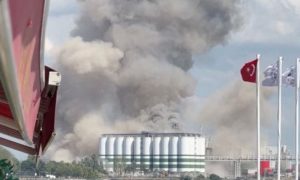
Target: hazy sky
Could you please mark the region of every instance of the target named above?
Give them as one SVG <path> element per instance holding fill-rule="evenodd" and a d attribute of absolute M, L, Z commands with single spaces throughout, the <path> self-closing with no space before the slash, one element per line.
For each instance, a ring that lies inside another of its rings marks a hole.
<path fill-rule="evenodd" d="M 196 58 L 202 58 L 206 59 L 206 63 L 199 61 L 193 69 L 192 73 L 199 80 L 197 92 L 200 98 L 204 98 L 225 87 L 227 83 L 236 79 L 240 79 L 239 71 L 241 67 L 247 60 L 254 59 L 256 53 L 261 53 L 261 70 L 263 70 L 266 66 L 275 62 L 279 56 L 284 56 L 284 61 L 283 65 L 284 69 L 295 63 L 295 59 L 300 56 L 299 51 L 299 33 L 300 33 L 298 20 L 300 16 L 300 3 L 294 0 L 284 1 L 279 1 L 256 0 L 254 1 L 244 1 L 243 7 L 244 11 L 244 24 L 240 31 L 233 34 L 231 39 L 225 44 L 214 48 L 206 54 Z M 282 144 L 287 144 L 290 151 L 294 152 L 294 102 L 294 89 L 289 87 L 283 87 L 283 98 L 282 137 Z M 263 127 L 262 133 L 267 135 L 270 145 L 276 145 L 277 125 L 277 119 L 272 119 L 273 124 L 268 127 Z M 273 107 L 276 111 L 277 105 L 277 88 L 274 88 L 274 94 L 272 100 Z M 274 111 L 274 115 L 278 112 Z"/>
<path fill-rule="evenodd" d="M 241 7 L 244 19 L 242 28 L 237 31 L 232 33 L 231 36 L 225 44 L 218 45 L 204 54 L 194 56 L 195 64 L 190 72 L 197 81 L 197 96 L 196 101 L 203 102 L 207 98 L 227 87 L 230 82 L 239 80 L 241 84 L 240 69 L 243 64 L 249 60 L 254 59 L 257 53 L 261 54 L 261 68 L 262 70 L 268 65 L 276 61 L 279 55 L 284 57 L 284 68 L 294 64 L 296 58 L 300 56 L 299 52 L 300 44 L 300 25 L 298 21 L 300 17 L 300 2 L 293 0 L 277 0 L 273 1 L 263 0 L 258 0 L 248 1 L 244 0 Z M 70 38 L 70 32 L 75 25 L 74 22 L 76 20 L 79 8 L 75 0 L 62 1 L 60 0 L 50 0 L 50 6 L 47 24 L 46 39 L 46 63 L 51 65 L 56 49 L 60 47 L 64 42 Z M 292 152 L 294 148 L 294 139 L 293 135 L 294 131 L 294 89 L 287 87 L 283 87 L 283 128 L 282 132 L 283 136 L 282 143 L 288 145 Z M 263 127 L 262 133 L 267 135 L 271 145 L 276 145 L 276 134 L 277 120 L 273 119 L 274 124 L 269 127 Z M 275 87 L 272 103 L 276 111 L 276 101 L 277 91 Z M 24 159 L 25 154 L 16 153 L 20 159 Z M 274 114 L 278 113 L 274 111 Z"/>

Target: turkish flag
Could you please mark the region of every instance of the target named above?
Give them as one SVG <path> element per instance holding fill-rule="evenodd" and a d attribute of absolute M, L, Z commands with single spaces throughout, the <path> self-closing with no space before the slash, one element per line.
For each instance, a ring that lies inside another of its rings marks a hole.
<path fill-rule="evenodd" d="M 241 74 L 243 81 L 249 82 L 256 83 L 256 74 L 257 62 L 258 60 L 256 59 L 254 60 L 249 62 L 244 64 L 244 65 L 241 69 Z"/>

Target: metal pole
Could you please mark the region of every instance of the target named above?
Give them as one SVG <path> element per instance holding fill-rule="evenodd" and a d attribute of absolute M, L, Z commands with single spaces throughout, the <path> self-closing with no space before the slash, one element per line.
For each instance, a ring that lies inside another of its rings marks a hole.
<path fill-rule="evenodd" d="M 260 54 L 257 54 L 257 60 L 256 77 L 256 86 L 257 104 L 257 110 L 256 108 L 257 114 L 257 180 L 260 180 L 260 75 Z"/>
<path fill-rule="evenodd" d="M 278 148 L 278 155 L 277 174 L 277 179 L 280 180 L 280 174 L 281 158 L 280 160 L 281 156 L 281 95 L 282 77 L 282 57 L 279 57 L 278 66 Z"/>
<path fill-rule="evenodd" d="M 295 111 L 295 120 L 296 120 L 295 124 L 296 128 L 295 133 L 295 148 L 296 158 L 295 175 L 295 179 L 298 180 L 298 172 L 299 166 L 298 168 L 299 160 L 299 147 L 298 149 L 299 143 L 299 139 L 298 141 L 299 135 L 299 64 L 300 58 L 297 58 L 296 63 L 296 78 L 295 89 L 296 93 L 295 98 L 296 98 Z"/>

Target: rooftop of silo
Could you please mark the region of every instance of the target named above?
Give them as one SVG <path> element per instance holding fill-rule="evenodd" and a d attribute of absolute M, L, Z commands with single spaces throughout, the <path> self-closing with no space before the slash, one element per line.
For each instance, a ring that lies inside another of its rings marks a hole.
<path fill-rule="evenodd" d="M 202 137 L 203 135 L 199 133 L 180 132 L 153 132 L 143 131 L 140 133 L 120 133 L 122 134 L 116 133 L 106 134 L 102 134 L 102 136 L 144 136 L 148 137 L 155 136 L 197 136 Z"/>

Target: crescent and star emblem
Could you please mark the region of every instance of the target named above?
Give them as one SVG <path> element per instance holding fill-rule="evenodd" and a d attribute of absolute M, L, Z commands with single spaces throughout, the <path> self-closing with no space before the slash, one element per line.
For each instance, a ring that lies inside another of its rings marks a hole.
<path fill-rule="evenodd" d="M 251 66 L 247 68 L 247 71 L 251 77 L 255 74 L 255 65 L 253 64 L 251 64 Z"/>

